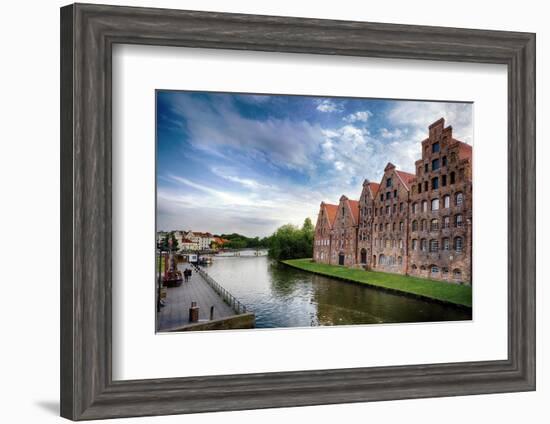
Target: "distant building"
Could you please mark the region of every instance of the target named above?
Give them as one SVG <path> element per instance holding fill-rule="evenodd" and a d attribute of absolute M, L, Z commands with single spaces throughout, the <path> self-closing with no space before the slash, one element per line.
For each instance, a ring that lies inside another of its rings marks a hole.
<path fill-rule="evenodd" d="M 332 226 L 331 263 L 349 266 L 356 264 L 357 234 L 357 229 L 359 217 L 359 202 L 356 200 L 351 200 L 343 195 L 340 199 L 336 214 Z"/>
<path fill-rule="evenodd" d="M 204 232 L 188 231 L 185 235 L 185 237 L 198 245 L 198 250 L 206 250 L 211 249 L 211 244 L 214 240 L 214 236 L 208 232 Z"/>
<path fill-rule="evenodd" d="M 444 120 L 440 119 L 429 126 L 429 137 L 422 141 L 422 157 L 415 162 L 415 175 L 395 169 L 395 165 L 387 163 L 380 184 L 365 181 L 359 202 L 342 196 L 338 205 L 321 203 L 314 236 L 314 260 L 323 263 L 362 267 L 379 271 L 398 273 L 452 282 L 471 283 L 472 227 L 472 147 L 452 137 L 452 126 L 444 127 Z"/>
<path fill-rule="evenodd" d="M 180 250 L 187 251 L 196 251 L 200 250 L 199 248 L 199 244 L 189 239 L 185 238 L 179 242 L 179 246 Z"/>
<path fill-rule="evenodd" d="M 213 240 L 210 245 L 212 249 L 218 249 L 223 248 L 224 244 L 228 243 L 231 241 L 220 237 L 213 237 Z"/>

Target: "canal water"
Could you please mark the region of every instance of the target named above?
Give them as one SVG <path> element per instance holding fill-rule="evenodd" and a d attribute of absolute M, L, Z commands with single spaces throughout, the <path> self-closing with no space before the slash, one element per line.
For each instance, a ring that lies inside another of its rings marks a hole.
<path fill-rule="evenodd" d="M 453 307 L 393 294 L 359 285 L 329 278 L 298 270 L 279 263 L 264 256 L 244 256 L 236 257 L 214 257 L 213 263 L 203 268 L 219 283 L 256 314 L 256 328 L 297 327 L 384 323 L 443 321 L 470 320 L 472 312 Z"/>

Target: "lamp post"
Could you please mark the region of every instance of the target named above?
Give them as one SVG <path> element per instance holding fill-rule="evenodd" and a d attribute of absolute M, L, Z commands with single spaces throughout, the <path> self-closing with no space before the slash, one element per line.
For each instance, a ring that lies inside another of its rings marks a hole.
<path fill-rule="evenodd" d="M 158 242 L 157 245 L 159 251 L 159 255 L 158 278 L 158 283 L 157 304 L 157 313 L 160 312 L 161 308 L 161 299 L 162 277 L 161 267 L 162 263 L 162 242 Z"/>

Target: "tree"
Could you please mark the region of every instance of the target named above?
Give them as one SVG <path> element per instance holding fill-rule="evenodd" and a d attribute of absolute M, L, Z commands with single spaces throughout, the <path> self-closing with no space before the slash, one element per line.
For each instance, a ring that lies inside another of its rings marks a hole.
<path fill-rule="evenodd" d="M 174 232 L 172 232 L 165 234 L 165 235 L 161 242 L 161 248 L 163 251 L 167 251 L 171 249 L 171 250 L 176 251 L 179 249 L 179 244 L 175 236 Z M 172 241 L 172 244 L 170 248 L 169 241 L 170 237 Z"/>
<path fill-rule="evenodd" d="M 291 224 L 287 224 L 277 229 L 275 233 L 270 237 L 269 244 L 269 256 L 278 260 L 312 257 L 313 249 L 313 235 L 314 229 L 310 218 L 305 218 L 302 228 L 299 228 Z"/>
<path fill-rule="evenodd" d="M 224 248 L 242 249 L 245 248 L 264 248 L 268 247 L 268 238 L 263 238 L 261 239 L 258 237 L 251 238 L 237 233 L 233 233 L 231 234 L 221 234 L 220 238 L 222 238 L 230 241 L 224 244 Z"/>
<path fill-rule="evenodd" d="M 306 218 L 305 219 L 302 227 L 302 231 L 309 233 L 311 233 L 311 235 L 313 235 L 314 229 L 314 227 L 310 218 L 308 217 Z"/>

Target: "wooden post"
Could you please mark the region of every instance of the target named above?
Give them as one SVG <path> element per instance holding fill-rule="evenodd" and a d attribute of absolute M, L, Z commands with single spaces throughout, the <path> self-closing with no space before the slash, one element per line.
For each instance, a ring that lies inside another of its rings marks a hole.
<path fill-rule="evenodd" d="M 197 307 L 197 303 L 195 302 L 191 302 L 191 306 L 189 310 L 189 321 L 190 323 L 194 323 L 199 321 L 199 307 Z"/>

